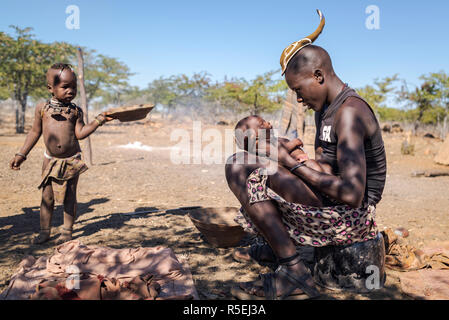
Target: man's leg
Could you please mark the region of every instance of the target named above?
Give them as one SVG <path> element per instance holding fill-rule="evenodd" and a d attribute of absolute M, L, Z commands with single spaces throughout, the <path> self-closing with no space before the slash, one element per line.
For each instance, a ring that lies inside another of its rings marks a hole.
<path fill-rule="evenodd" d="M 278 258 L 283 259 L 290 257 L 296 254 L 296 248 L 285 227 L 282 221 L 281 214 L 275 205 L 272 201 L 264 201 L 255 203 L 250 206 L 247 191 L 246 180 L 251 172 L 260 167 L 265 167 L 259 163 L 253 164 L 248 164 L 228 163 L 225 168 L 226 178 L 229 186 L 241 204 L 243 208 L 257 228 L 262 234 L 271 247 Z M 269 184 L 272 189 L 288 201 L 309 205 L 321 206 L 321 200 L 304 182 L 284 168 L 279 168 L 275 174 L 269 176 Z M 299 263 L 287 267 L 290 272 L 297 276 L 303 275 L 307 269 L 303 263 Z M 278 294 L 286 292 L 291 286 L 288 280 L 284 278 L 276 279 L 277 282 Z M 259 295 L 263 295 L 263 291 L 260 287 L 249 284 L 244 286 L 248 292 Z M 244 154 L 243 158 L 248 161 L 253 155 Z M 306 283 L 310 286 L 314 286 L 313 280 L 309 279 Z"/>
<path fill-rule="evenodd" d="M 67 185 L 66 192 L 64 200 L 64 209 L 63 220 L 64 220 L 62 229 L 61 234 L 57 242 L 62 243 L 72 240 L 72 232 L 74 223 L 76 219 L 77 199 L 77 187 L 79 176 L 76 177 L 67 181 Z"/>

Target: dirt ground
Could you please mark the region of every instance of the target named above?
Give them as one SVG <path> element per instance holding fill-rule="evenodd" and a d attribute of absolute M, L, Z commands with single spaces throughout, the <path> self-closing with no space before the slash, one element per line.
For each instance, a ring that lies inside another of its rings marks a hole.
<path fill-rule="evenodd" d="M 177 141 L 170 141 L 170 135 L 174 129 L 185 129 L 192 136 L 192 122 L 175 123 L 159 118 L 156 113 L 148 119 L 130 124 L 110 123 L 99 129 L 91 138 L 93 149 L 93 166 L 81 176 L 78 189 L 78 218 L 74 228 L 74 237 L 87 245 L 99 245 L 117 248 L 160 245 L 172 248 L 177 255 L 184 255 L 188 260 L 196 287 L 202 299 L 230 299 L 229 287 L 240 281 L 249 281 L 268 269 L 255 265 L 243 265 L 232 260 L 231 255 L 232 249 L 213 248 L 207 243 L 183 211 L 169 210 L 190 206 L 214 207 L 238 205 L 225 180 L 223 164 L 172 164 L 170 160 L 170 150 L 165 147 L 177 145 Z M 433 158 L 442 142 L 440 140 L 420 137 L 415 138 L 415 156 L 401 156 L 401 144 L 406 135 L 402 133 L 384 135 L 388 164 L 388 176 L 383 198 L 377 208 L 377 220 L 381 230 L 385 227 L 404 227 L 410 231 L 409 242 L 417 248 L 435 241 L 449 240 L 449 198 L 448 193 L 449 177 L 420 178 L 412 177 L 411 172 L 418 170 L 449 170 L 433 163 Z M 11 276 L 22 259 L 28 255 L 38 256 L 51 254 L 54 249 L 54 240 L 58 235 L 58 228 L 62 223 L 62 207 L 58 204 L 53 217 L 52 241 L 40 246 L 30 244 L 30 239 L 39 229 L 39 209 L 41 194 L 37 187 L 40 181 L 44 147 L 42 138 L 31 152 L 20 172 L 8 169 L 8 163 L 24 142 L 25 134 L 15 134 L 13 116 L 1 116 L 0 129 L 0 219 L 0 291 L 5 289 Z M 388 270 L 385 288 L 366 294 L 337 293 L 323 290 L 323 299 L 411 299 L 401 292 L 397 274 Z M 151 150 L 118 148 L 137 141 L 154 148 Z M 312 151 L 313 128 L 309 127 L 305 140 L 307 149 Z M 210 126 L 203 125 L 203 129 L 213 128 L 223 132 L 233 126 Z M 151 213 L 130 215 L 125 213 L 144 211 L 149 209 L 156 209 Z M 27 118 L 27 124 L 31 123 L 32 118 Z"/>

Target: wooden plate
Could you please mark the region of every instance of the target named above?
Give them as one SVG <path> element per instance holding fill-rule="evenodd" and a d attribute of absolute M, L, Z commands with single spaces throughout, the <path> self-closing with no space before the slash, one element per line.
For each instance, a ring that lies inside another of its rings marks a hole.
<path fill-rule="evenodd" d="M 134 121 L 144 119 L 150 111 L 154 108 L 154 104 L 141 104 L 139 105 L 128 106 L 122 107 L 114 108 L 107 111 L 108 112 L 108 116 L 112 118 L 117 119 L 122 122 Z"/>
<path fill-rule="evenodd" d="M 218 208 L 202 208 L 190 210 L 186 210 L 189 217 L 195 226 L 204 236 L 209 243 L 216 247 L 234 247 L 238 245 L 240 241 L 246 234 L 242 227 L 233 221 L 233 217 L 238 213 L 239 208 L 229 207 L 220 207 Z"/>

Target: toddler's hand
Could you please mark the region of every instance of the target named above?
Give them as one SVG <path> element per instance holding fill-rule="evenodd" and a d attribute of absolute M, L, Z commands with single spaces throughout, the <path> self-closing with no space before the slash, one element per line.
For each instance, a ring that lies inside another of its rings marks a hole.
<path fill-rule="evenodd" d="M 14 170 L 20 170 L 20 166 L 23 162 L 25 160 L 22 156 L 16 155 L 10 162 L 10 168 Z"/>
<path fill-rule="evenodd" d="M 102 112 L 101 114 L 104 118 L 106 122 L 108 122 L 114 120 L 114 118 L 107 116 L 111 113 L 107 112 Z"/>

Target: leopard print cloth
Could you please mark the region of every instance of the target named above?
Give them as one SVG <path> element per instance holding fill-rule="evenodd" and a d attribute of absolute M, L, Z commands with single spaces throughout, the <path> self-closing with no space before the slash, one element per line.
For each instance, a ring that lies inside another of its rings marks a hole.
<path fill-rule="evenodd" d="M 319 247 L 333 245 L 345 245 L 374 239 L 377 235 L 378 231 L 375 219 L 375 206 L 369 205 L 354 209 L 346 205 L 339 205 L 327 207 L 314 207 L 288 202 L 276 193 L 266 185 L 268 176 L 263 168 L 258 168 L 251 173 L 247 180 L 247 187 L 250 204 L 262 201 L 274 200 L 282 214 L 282 220 L 290 236 L 297 245 L 306 245 L 315 247 Z M 251 220 L 246 212 L 241 208 L 235 220 L 240 225 L 248 232 L 254 234 L 259 234 L 258 230 Z"/>

